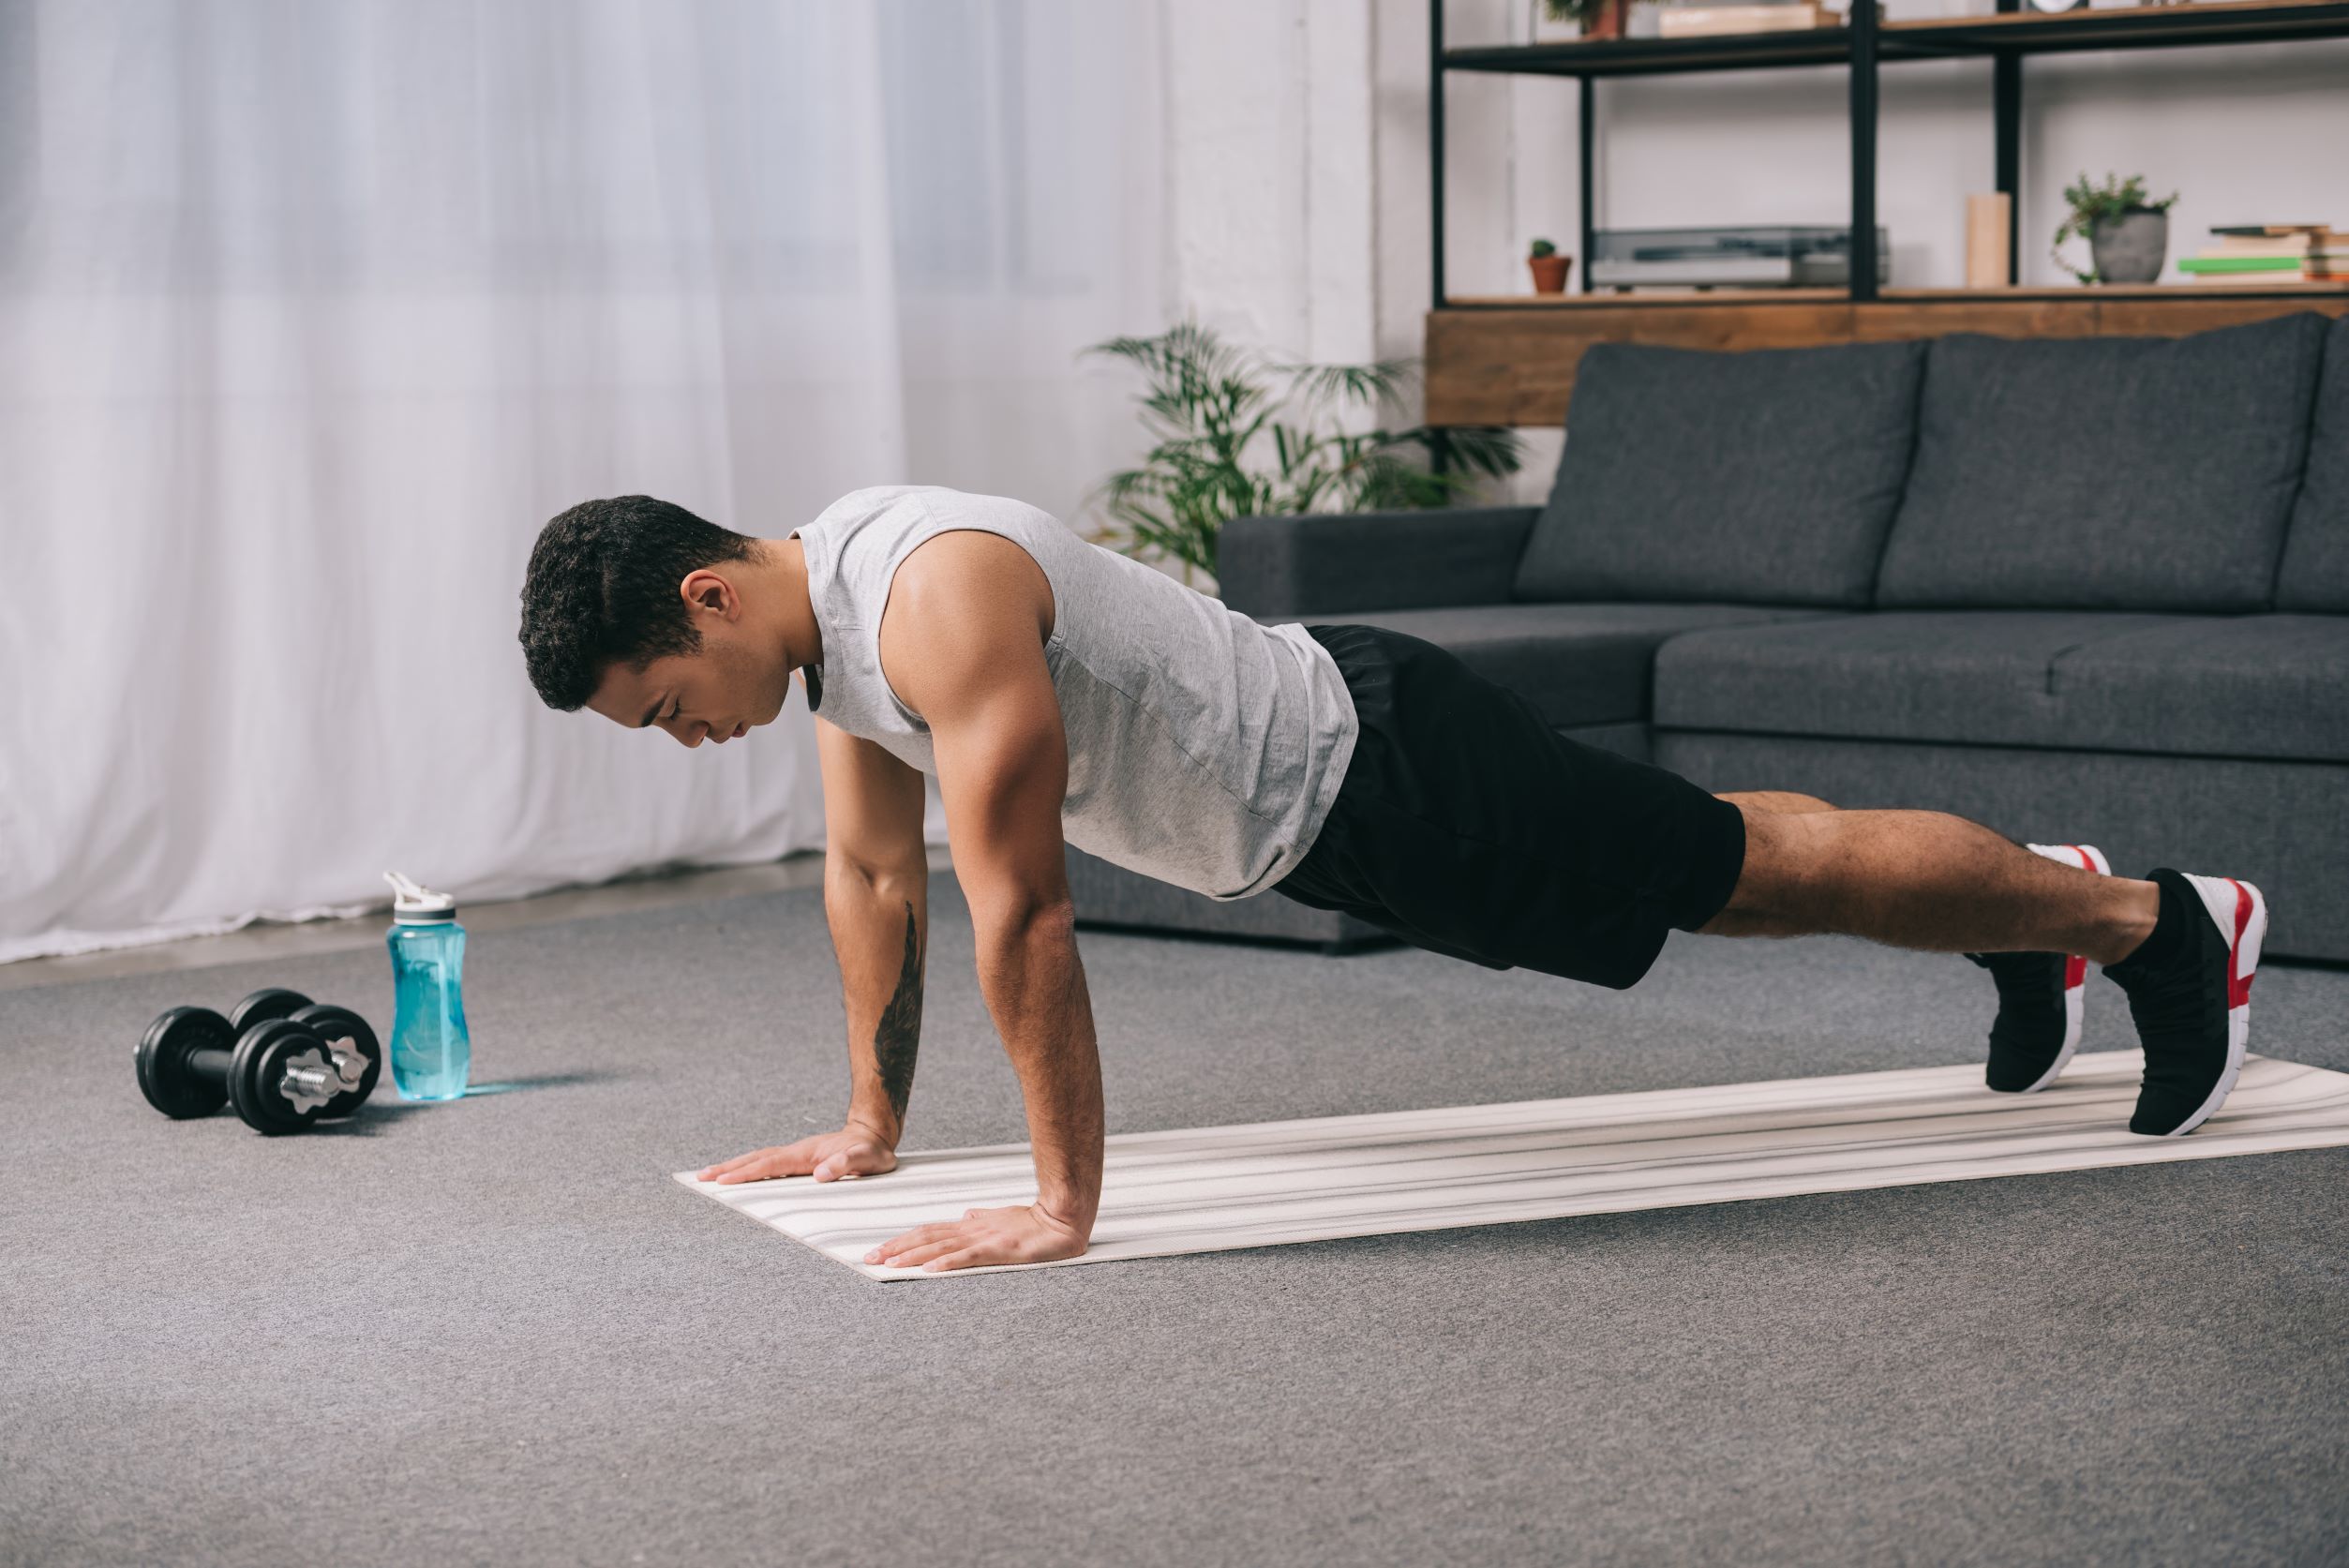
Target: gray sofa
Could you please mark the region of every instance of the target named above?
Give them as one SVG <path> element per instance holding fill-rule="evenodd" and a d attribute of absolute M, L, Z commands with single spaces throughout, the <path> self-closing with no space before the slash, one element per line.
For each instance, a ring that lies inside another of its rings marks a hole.
<path fill-rule="evenodd" d="M 1365 621 L 1429 638 L 1532 699 L 1558 730 L 1668 767 L 1714 790 L 1788 788 L 1850 807 L 1909 805 L 1960 813 L 2019 839 L 2098 843 L 2125 875 L 2160 864 L 2256 880 L 2271 899 L 2271 954 L 2349 961 L 2349 323 L 2310 313 L 2180 337 L 2012 340 L 1983 336 L 1735 353 L 1596 345 L 1579 364 L 1563 459 L 1547 506 L 1239 520 L 1224 531 L 1219 561 L 1226 602 L 1261 620 Z M 1071 854 L 1071 887 L 1081 922 L 1352 945 L 1376 932 L 1271 895 L 1221 904 Z"/>

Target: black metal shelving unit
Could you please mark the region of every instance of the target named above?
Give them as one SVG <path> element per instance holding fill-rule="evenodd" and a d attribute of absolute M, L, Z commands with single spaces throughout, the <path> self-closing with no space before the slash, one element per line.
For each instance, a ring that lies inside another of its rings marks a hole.
<path fill-rule="evenodd" d="M 1878 298 L 1875 207 L 1878 84 L 1881 66 L 1908 61 L 1988 56 L 1992 61 L 1995 187 L 2010 197 L 2019 220 L 2020 132 L 2024 60 L 2029 54 L 2349 37 L 2349 0 L 2252 0 L 2249 3 L 2168 5 L 2127 10 L 2024 12 L 2018 0 L 1996 0 L 1997 10 L 1987 16 L 1885 23 L 1871 0 L 1858 0 L 1846 25 L 1798 32 L 1676 39 L 1613 39 L 1446 50 L 1444 41 L 1444 0 L 1430 0 L 1430 142 L 1433 204 L 1433 304 L 1445 306 L 1444 84 L 1449 71 L 1567 76 L 1579 82 L 1580 291 L 1590 292 L 1595 83 L 1603 78 L 1844 65 L 1849 71 L 1851 235 L 1849 299 L 1865 302 Z M 2010 224 L 2008 277 L 2015 277 L 2021 224 Z"/>

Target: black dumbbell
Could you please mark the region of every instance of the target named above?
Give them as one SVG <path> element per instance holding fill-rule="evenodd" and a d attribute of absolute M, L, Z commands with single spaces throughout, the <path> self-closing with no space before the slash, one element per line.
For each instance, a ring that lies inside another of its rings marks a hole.
<path fill-rule="evenodd" d="M 377 1083 L 383 1062 L 382 1049 L 369 1023 L 353 1010 L 332 1004 L 314 1004 L 298 992 L 272 987 L 247 995 L 231 1014 L 232 1028 L 239 1029 L 278 1015 L 321 1036 L 337 1056 L 356 1055 L 358 1074 L 330 1101 L 321 1117 L 331 1120 L 350 1115 L 368 1098 Z"/>
<path fill-rule="evenodd" d="M 232 1035 L 237 1038 L 256 1023 L 283 1017 L 320 1035 L 337 1053 L 353 1053 L 363 1059 L 355 1083 L 337 1094 L 321 1114 L 324 1120 L 347 1116 L 367 1098 L 378 1082 L 382 1063 L 382 1049 L 369 1024 L 354 1011 L 331 1004 L 314 1004 L 302 993 L 281 988 L 265 988 L 248 994 L 232 1008 L 228 1020 Z"/>
<path fill-rule="evenodd" d="M 323 1117 L 347 1115 L 368 1097 L 381 1072 L 382 1048 L 367 1021 L 346 1008 L 313 1004 L 299 993 L 271 987 L 247 996 L 225 1018 L 209 1008 L 184 1007 L 168 1009 L 150 1025 L 136 1051 L 139 1083 L 148 1101 L 174 1120 L 204 1116 L 230 1101 L 247 1124 L 268 1135 L 298 1131 Z"/>

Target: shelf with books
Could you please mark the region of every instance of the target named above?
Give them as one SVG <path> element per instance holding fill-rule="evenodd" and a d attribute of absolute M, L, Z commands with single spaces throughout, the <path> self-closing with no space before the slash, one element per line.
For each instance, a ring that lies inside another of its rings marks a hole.
<path fill-rule="evenodd" d="M 1840 27 L 1669 38 L 1633 38 L 1446 50 L 1442 68 L 1459 71 L 1588 78 L 1638 76 L 1847 64 L 1850 53 L 1848 34 Z"/>
<path fill-rule="evenodd" d="M 2187 300 L 2229 295 L 2260 296 L 2349 295 L 2349 277 L 2324 280 L 2285 282 L 2257 280 L 2135 285 L 2022 285 L 1982 288 L 1886 288 L 1876 296 L 1881 301 L 1916 304 L 1997 301 Z M 1454 295 L 1442 307 L 1454 309 L 1683 308 L 1712 306 L 1739 306 L 1848 301 L 1848 291 L 1840 288 L 1639 290 L 1629 293 L 1596 291 L 1586 294 Z"/>
<path fill-rule="evenodd" d="M 1707 305 L 1746 305 L 1770 302 L 1844 301 L 1848 296 L 1843 288 L 1693 288 L 1685 289 L 1643 289 L 1627 294 L 1603 291 L 1582 293 L 1451 296 L 1444 303 L 1446 308 L 1584 308 L 1599 306 L 1699 306 Z"/>
<path fill-rule="evenodd" d="M 1968 56 L 2232 44 L 2349 37 L 2349 0 L 2197 0 L 2183 4 L 2054 12 L 2003 10 L 1977 16 L 1882 22 L 1878 28 L 1878 56 L 1883 63 Z M 1593 78 L 1848 64 L 1851 33 L 1839 22 L 1818 27 L 1689 37 L 1578 40 L 1444 50 L 1441 68 L 1473 72 Z"/>
<path fill-rule="evenodd" d="M 2209 245 L 2177 264 L 2200 289 L 2349 285 L 2349 233 L 2336 233 L 2328 225 L 2301 223 L 2214 228 Z"/>
<path fill-rule="evenodd" d="M 2305 282 L 2268 282 L 2213 284 L 2199 283 L 2067 285 L 2047 286 L 2030 285 L 1964 289 L 1886 289 L 1878 297 L 1888 301 L 1914 301 L 1995 299 L 2068 300 L 2078 299 L 2186 300 L 2226 294 L 2256 296 L 2321 294 L 2349 295 L 2349 279 Z"/>
<path fill-rule="evenodd" d="M 1465 320 L 1505 312 L 1512 321 L 1650 321 L 1649 312 L 1681 310 L 1694 321 L 1735 306 L 1799 311 L 1888 301 L 1923 313 L 1937 332 L 1958 321 L 2073 321 L 2099 308 L 2072 286 L 1950 290 L 1893 289 L 1879 275 L 1876 195 L 1879 77 L 1884 67 L 1915 60 L 1986 55 L 1993 63 L 1990 123 L 1995 188 L 2016 211 L 2022 185 L 2024 66 L 2031 54 L 2349 37 L 2349 0 L 2204 0 L 2135 8 L 2038 12 L 2022 0 L 1987 0 L 1996 9 L 1977 16 L 1887 22 L 1878 5 L 1857 3 L 1836 25 L 1698 37 L 1587 39 L 1489 47 L 1446 48 L 1444 0 L 1429 0 L 1431 261 L 1430 370 L 1436 370 L 1436 318 Z M 1596 102 L 1603 79 L 1692 72 L 1814 67 L 1842 67 L 1848 86 L 1849 191 L 1847 289 L 1741 289 L 1621 294 L 1593 293 L 1589 260 L 1594 253 Z M 1445 284 L 1445 81 L 1455 71 L 1539 75 L 1578 81 L 1579 241 L 1573 295 L 1451 297 Z M 2321 276 L 2335 264 L 2330 255 L 2299 269 L 2296 278 L 2233 278 L 2093 291 L 2110 308 L 2094 319 L 2129 320 L 2136 331 L 2192 331 L 2231 310 L 2258 312 L 2306 305 L 2336 313 L 2344 285 Z M 2010 221 L 1980 276 L 2018 276 L 2020 235 Z"/>
<path fill-rule="evenodd" d="M 1883 59 L 1888 62 L 1948 57 L 2238 44 L 2349 37 L 2349 4 L 2340 0 L 2196 0 L 2192 3 L 2105 9 L 2080 8 L 2059 12 L 2004 11 L 1980 16 L 1887 22 L 1881 27 Z"/>

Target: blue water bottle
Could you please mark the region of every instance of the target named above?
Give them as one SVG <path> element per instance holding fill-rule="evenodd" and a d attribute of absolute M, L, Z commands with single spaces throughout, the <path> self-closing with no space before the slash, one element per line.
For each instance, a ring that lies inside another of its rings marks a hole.
<path fill-rule="evenodd" d="M 461 994 L 466 932 L 455 917 L 454 898 L 421 887 L 400 874 L 386 872 L 385 880 L 395 888 L 395 921 L 387 935 L 396 989 L 395 1019 L 390 1045 L 390 1066 L 398 1095 L 404 1100 L 452 1100 L 465 1095 L 470 1068 L 471 1044 Z"/>

